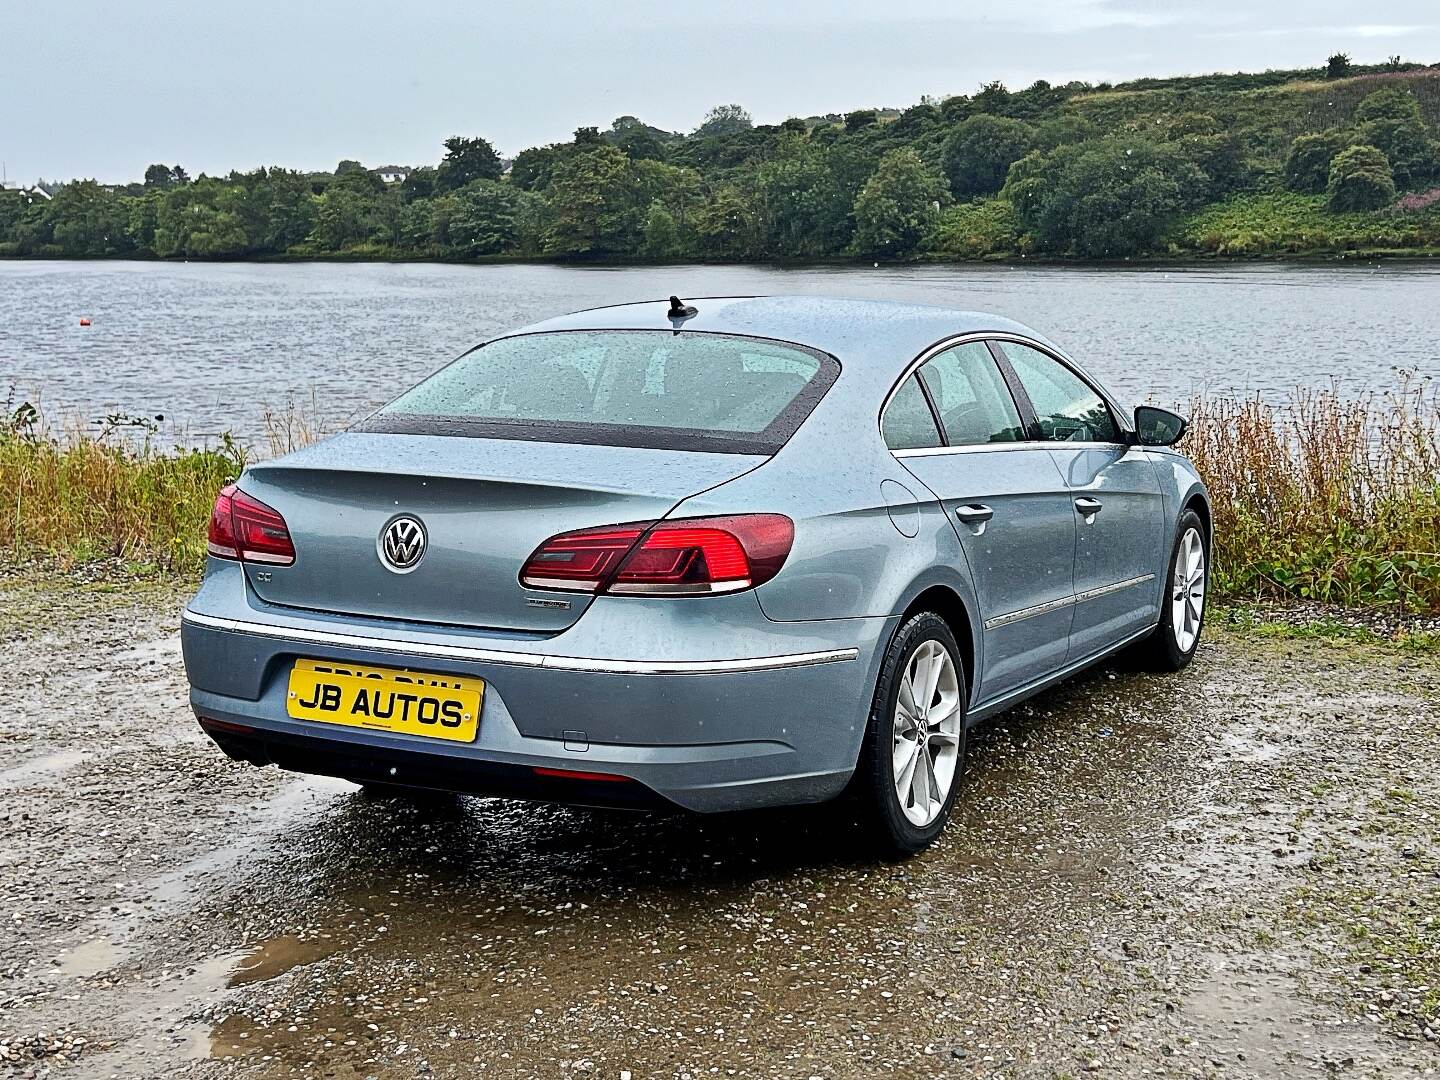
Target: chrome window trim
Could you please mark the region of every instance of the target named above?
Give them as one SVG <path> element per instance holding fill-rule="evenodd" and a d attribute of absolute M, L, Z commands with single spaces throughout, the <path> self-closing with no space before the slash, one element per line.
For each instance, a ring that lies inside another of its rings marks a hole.
<path fill-rule="evenodd" d="M 298 643 L 362 649 L 438 659 L 472 661 L 545 669 L 631 675 L 707 675 L 806 667 L 858 659 L 859 648 L 853 648 L 712 661 L 634 661 L 574 657 L 375 638 L 363 635 L 280 626 L 201 614 L 187 608 L 182 613 L 182 623 L 233 633 L 246 633 Z"/>
<path fill-rule="evenodd" d="M 1036 616 L 1058 610 L 1154 580 L 1157 575 L 1149 573 L 1085 591 L 994 617 L 985 621 L 984 626 L 985 630 L 991 630 Z"/>
<path fill-rule="evenodd" d="M 907 379 L 918 371 L 921 366 L 940 353 L 954 347 L 976 341 L 983 341 L 994 335 L 983 332 L 970 332 L 943 339 L 927 348 L 908 364 L 887 393 L 877 413 L 877 428 L 883 441 L 883 418 L 893 398 Z M 937 430 L 937 436 L 943 440 L 944 434 Z M 938 449 L 949 449 L 942 444 Z M 900 451 L 891 450 L 892 454 Z"/>
<path fill-rule="evenodd" d="M 898 458 L 942 456 L 960 453 L 985 453 L 1024 450 L 1045 450 L 1060 447 L 1084 449 L 1108 449 L 1125 448 L 1123 444 L 1087 441 L 1062 442 L 1026 440 L 1007 443 L 994 443 L 903 449 L 889 451 Z"/>
<path fill-rule="evenodd" d="M 899 387 L 923 365 L 940 353 L 954 347 L 976 341 L 1007 341 L 1033 348 L 1060 364 L 1084 383 L 1110 408 L 1121 436 L 1133 434 L 1125 411 L 1106 389 L 1100 386 L 1087 374 L 1077 369 L 1074 363 L 1043 342 L 1012 331 L 979 331 L 965 333 L 946 338 L 928 347 L 908 364 L 887 393 L 877 414 L 877 429 L 883 441 L 883 417 Z M 921 456 L 939 452 L 973 451 L 977 449 L 1008 449 L 1063 446 L 1087 448 L 1130 447 L 1130 443 L 1124 441 L 1075 443 L 1028 439 L 1005 443 L 975 444 L 963 446 L 944 446 L 888 451 L 897 456 Z"/>

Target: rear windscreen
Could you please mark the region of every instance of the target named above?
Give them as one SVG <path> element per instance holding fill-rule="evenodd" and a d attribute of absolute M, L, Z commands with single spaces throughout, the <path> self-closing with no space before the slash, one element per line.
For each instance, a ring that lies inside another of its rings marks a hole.
<path fill-rule="evenodd" d="M 609 330 L 542 333 L 503 338 L 473 350 L 391 402 L 358 427 L 370 431 L 439 434 L 750 453 L 773 453 L 793 434 L 838 375 L 838 364 L 829 356 L 803 347 L 749 337 L 690 332 Z"/>

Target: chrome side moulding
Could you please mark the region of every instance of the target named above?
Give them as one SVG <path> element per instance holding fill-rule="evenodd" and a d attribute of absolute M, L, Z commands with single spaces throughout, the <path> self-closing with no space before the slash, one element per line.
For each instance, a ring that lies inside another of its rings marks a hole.
<path fill-rule="evenodd" d="M 984 628 L 989 630 L 1096 598 L 1130 587 L 1154 580 L 1157 575 L 1150 573 L 1088 590 L 1068 597 L 1064 597 L 1041 604 L 997 616 L 985 621 Z"/>
<path fill-rule="evenodd" d="M 1130 587 L 1154 580 L 1156 576 L 1154 573 L 1149 573 L 1104 586 L 1087 590 L 1076 595 L 1075 599 L 1077 603 L 1112 593 Z"/>
<path fill-rule="evenodd" d="M 1145 627 L 1091 655 L 1068 663 L 1060 669 L 1033 682 L 1005 693 L 999 697 L 973 705 L 966 718 L 967 726 L 980 722 L 1063 681 L 1073 675 L 1116 654 L 1131 644 L 1144 638 L 1154 632 L 1155 627 Z"/>
<path fill-rule="evenodd" d="M 1037 605 L 994 617 L 985 621 L 984 628 L 989 630 L 1070 606 L 1076 602 L 1074 595 L 1059 598 Z"/>
<path fill-rule="evenodd" d="M 250 634 L 305 644 L 366 649 L 409 656 L 503 664 L 536 668 L 630 675 L 708 675 L 814 666 L 858 659 L 859 649 L 854 648 L 713 661 L 638 661 L 583 658 L 375 638 L 364 635 L 286 627 L 206 615 L 186 609 L 182 612 L 182 622 L 219 631 Z"/>

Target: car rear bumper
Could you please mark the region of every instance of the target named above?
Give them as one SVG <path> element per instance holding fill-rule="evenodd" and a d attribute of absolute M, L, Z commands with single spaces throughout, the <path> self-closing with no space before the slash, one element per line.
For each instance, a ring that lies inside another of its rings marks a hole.
<path fill-rule="evenodd" d="M 566 649 L 568 635 L 497 646 L 494 636 L 426 633 L 412 626 L 384 628 L 370 622 L 288 611 L 276 615 L 256 606 L 222 614 L 187 609 L 180 630 L 194 712 L 208 733 L 232 756 L 253 762 L 355 779 L 581 803 L 642 806 L 666 802 L 696 811 L 715 811 L 822 801 L 840 793 L 853 770 L 870 705 L 877 661 L 894 621 L 857 619 L 779 629 L 794 650 L 756 654 L 756 632 L 736 627 L 731 657 L 701 660 L 673 647 L 653 656 L 581 657 Z M 481 678 L 487 682 L 477 737 L 469 743 L 292 719 L 286 709 L 288 672 L 299 657 Z M 617 781 L 551 774 L 538 770 L 611 776 Z M 698 646 L 715 655 L 714 635 Z M 637 631 L 628 640 L 654 640 Z"/>

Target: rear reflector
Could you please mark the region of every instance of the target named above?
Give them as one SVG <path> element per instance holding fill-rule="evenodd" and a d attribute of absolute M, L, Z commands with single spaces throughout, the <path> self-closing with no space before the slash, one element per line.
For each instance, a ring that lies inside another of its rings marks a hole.
<path fill-rule="evenodd" d="M 758 586 L 778 574 L 793 546 L 794 528 L 790 518 L 776 514 L 753 514 L 620 525 L 565 533 L 549 539 L 528 559 L 521 573 L 521 582 L 527 587 L 624 595 L 691 596 L 733 592 Z"/>
<path fill-rule="evenodd" d="M 219 731 L 240 734 L 250 734 L 254 732 L 254 727 L 197 715 L 197 719 L 201 727 L 208 731 L 218 730 Z"/>
<path fill-rule="evenodd" d="M 538 776 L 596 782 L 626 782 L 631 781 L 629 777 L 613 774 L 579 771 L 542 767 L 532 767 L 533 772 Z"/>
<path fill-rule="evenodd" d="M 217 495 L 210 518 L 207 549 L 211 555 L 220 558 L 275 565 L 291 565 L 295 560 L 295 553 L 288 527 L 279 512 L 242 491 L 232 484 L 225 487 Z"/>

